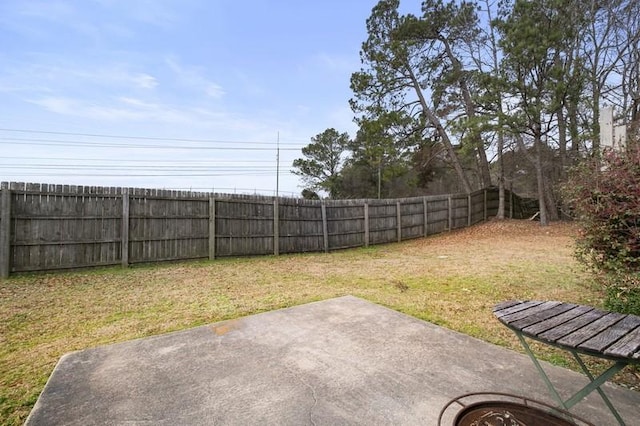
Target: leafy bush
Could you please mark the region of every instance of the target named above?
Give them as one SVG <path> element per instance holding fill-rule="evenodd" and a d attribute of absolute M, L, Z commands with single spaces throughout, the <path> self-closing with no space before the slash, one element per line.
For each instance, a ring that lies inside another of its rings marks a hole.
<path fill-rule="evenodd" d="M 633 314 L 638 315 L 640 312 L 640 288 L 621 288 L 617 286 L 608 287 L 604 306 L 609 310 L 626 314 Z"/>
<path fill-rule="evenodd" d="M 605 151 L 599 162 L 595 160 L 585 161 L 577 166 L 571 171 L 569 179 L 563 190 L 567 202 L 572 209 L 576 218 L 581 224 L 581 232 L 577 240 L 576 254 L 579 260 L 593 270 L 602 284 L 607 287 L 607 307 L 615 311 L 640 314 L 640 150 L 636 144 L 624 152 Z"/>

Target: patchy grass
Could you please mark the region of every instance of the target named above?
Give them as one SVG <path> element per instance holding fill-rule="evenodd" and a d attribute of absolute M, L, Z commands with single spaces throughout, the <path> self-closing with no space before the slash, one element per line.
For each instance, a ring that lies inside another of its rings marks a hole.
<path fill-rule="evenodd" d="M 506 298 L 559 300 L 600 306 L 604 296 L 572 258 L 574 227 L 570 224 L 556 224 L 544 229 L 529 221 L 494 221 L 466 229 L 402 243 L 322 254 L 291 255 L 278 257 L 231 259 L 134 267 L 126 270 L 117 268 L 69 273 L 16 276 L 0 282 L 0 417 L 7 424 L 21 424 L 26 418 L 60 356 L 70 351 L 157 334 L 328 298 L 351 294 L 490 342 L 520 350 L 516 337 L 492 316 L 492 306 Z M 534 344 L 545 358 L 557 364 L 577 369 L 567 354 Z M 637 374 L 632 371 L 617 376 L 615 381 L 634 387 L 639 383 Z"/>

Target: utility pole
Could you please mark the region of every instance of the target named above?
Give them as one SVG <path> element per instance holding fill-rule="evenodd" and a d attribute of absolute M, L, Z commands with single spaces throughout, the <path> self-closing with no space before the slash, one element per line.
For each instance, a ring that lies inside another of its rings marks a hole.
<path fill-rule="evenodd" d="M 277 133 L 277 142 L 276 163 L 276 199 L 278 198 L 279 194 L 279 159 L 280 155 L 279 148 L 279 130 Z"/>
<path fill-rule="evenodd" d="M 377 179 L 378 177 L 377 188 L 377 198 L 380 199 L 381 197 L 381 162 L 379 162 L 378 167 L 378 174 Z"/>

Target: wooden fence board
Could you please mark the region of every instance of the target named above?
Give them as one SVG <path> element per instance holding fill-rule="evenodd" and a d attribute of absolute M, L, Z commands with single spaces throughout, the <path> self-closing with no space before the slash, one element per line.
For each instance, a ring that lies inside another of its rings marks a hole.
<path fill-rule="evenodd" d="M 326 203 L 326 215 L 328 239 L 329 249 L 337 249 L 364 246 L 364 203 L 353 200 L 340 200 L 336 201 L 331 201 Z"/>
<path fill-rule="evenodd" d="M 281 253 L 296 253 L 322 251 L 324 247 L 322 210 L 320 204 L 316 203 L 311 203 L 307 200 L 284 200 L 279 203 L 280 209 L 279 218 L 280 222 L 279 233 L 279 247 Z"/>
<path fill-rule="evenodd" d="M 229 256 L 244 256 L 273 254 L 274 240 L 274 225 L 273 221 L 274 215 L 274 206 L 273 201 L 262 200 L 248 201 L 237 199 L 217 199 L 216 206 L 216 255 L 220 257 Z"/>
<path fill-rule="evenodd" d="M 178 260 L 208 257 L 209 252 L 208 242 L 209 204 L 208 199 L 178 198 L 172 199 L 164 198 L 164 194 L 160 194 L 161 199 L 157 194 L 149 196 L 132 196 L 130 201 L 129 232 L 129 263 L 150 262 L 156 259 L 169 260 Z"/>
<path fill-rule="evenodd" d="M 403 240 L 422 237 L 424 232 L 424 204 L 422 199 L 414 199 L 413 201 L 401 202 L 400 206 L 401 228 L 402 231 L 401 238 Z"/>
<path fill-rule="evenodd" d="M 118 229 L 120 212 L 112 211 L 109 206 L 118 200 L 86 196 L 82 191 L 76 188 L 77 194 L 73 194 L 74 187 L 61 187 L 61 193 L 50 193 L 50 186 L 27 185 L 18 187 L 24 192 L 17 192 L 13 194 L 14 209 L 13 214 L 13 239 L 12 243 L 13 257 L 12 268 L 13 272 L 65 268 L 72 268 L 119 263 L 118 251 L 113 248 L 118 244 L 119 234 Z M 43 193 L 35 192 L 42 190 L 47 191 Z"/>
<path fill-rule="evenodd" d="M 398 226 L 397 219 L 397 202 L 394 200 L 375 200 L 370 203 L 369 208 L 369 223 L 370 227 L 369 232 L 370 244 L 382 244 L 397 241 L 397 230 Z"/>
<path fill-rule="evenodd" d="M 315 252 L 386 243 L 429 235 L 474 224 L 496 214 L 498 202 L 497 189 L 492 188 L 472 193 L 385 200 L 307 200 L 253 196 L 135 188 L 123 188 L 3 182 L 0 211 L 0 273 L 6 276 L 11 272 L 36 271 L 199 258 L 264 255 L 278 253 Z M 507 211 L 519 218 L 531 211 L 531 204 L 507 192 Z"/>
<path fill-rule="evenodd" d="M 452 217 L 451 222 L 451 229 L 456 229 L 468 226 L 468 197 L 465 195 L 461 196 L 451 196 L 451 213 Z"/>

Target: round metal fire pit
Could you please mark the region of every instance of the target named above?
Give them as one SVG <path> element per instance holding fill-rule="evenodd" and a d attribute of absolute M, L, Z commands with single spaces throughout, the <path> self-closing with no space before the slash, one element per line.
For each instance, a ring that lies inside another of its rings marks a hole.
<path fill-rule="evenodd" d="M 498 393 L 473 393 L 460 396 L 451 401 L 442 409 L 438 421 L 438 426 L 449 426 L 442 423 L 447 413 L 449 418 L 455 413 L 451 426 L 595 426 L 590 423 L 564 410 L 559 409 L 544 403 L 526 398 L 513 395 Z"/>
<path fill-rule="evenodd" d="M 469 405 L 459 412 L 454 421 L 454 426 L 530 426 L 534 425 L 559 426 L 574 426 L 574 423 L 546 412 L 541 409 L 517 403 L 498 401 L 488 401 Z"/>

